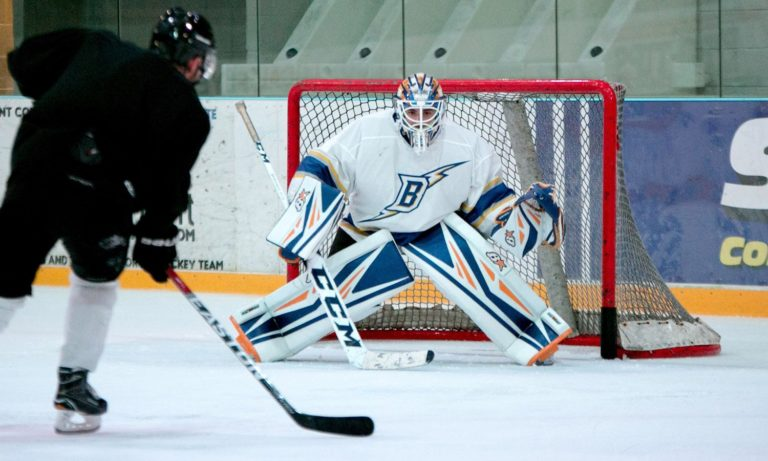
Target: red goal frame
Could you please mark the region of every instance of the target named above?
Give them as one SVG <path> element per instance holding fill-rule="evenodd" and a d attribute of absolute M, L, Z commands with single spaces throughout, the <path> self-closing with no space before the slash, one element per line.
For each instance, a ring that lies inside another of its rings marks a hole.
<path fill-rule="evenodd" d="M 480 80 L 440 79 L 444 94 L 461 93 L 490 93 L 494 92 L 517 93 L 595 94 L 601 96 L 603 107 L 603 165 L 602 210 L 601 309 L 600 344 L 602 358 L 615 358 L 619 352 L 617 345 L 616 277 L 617 152 L 619 148 L 618 131 L 618 108 L 616 92 L 610 83 L 599 80 L 512 80 L 502 79 Z M 287 113 L 287 177 L 289 183 L 300 163 L 300 112 L 302 95 L 307 92 L 337 91 L 394 93 L 402 80 L 386 79 L 355 80 L 351 79 L 311 79 L 298 82 L 289 90 Z M 294 264 L 287 267 L 287 280 L 292 280 L 299 275 L 299 266 Z M 598 338 L 585 339 L 577 342 L 597 344 Z M 406 335 L 411 339 L 419 336 L 410 331 Z M 430 333 L 429 338 L 434 339 L 440 337 Z"/>

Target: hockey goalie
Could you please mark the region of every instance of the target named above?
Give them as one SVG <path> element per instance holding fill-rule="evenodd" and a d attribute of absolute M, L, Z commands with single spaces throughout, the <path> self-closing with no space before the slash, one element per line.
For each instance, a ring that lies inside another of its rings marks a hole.
<path fill-rule="evenodd" d="M 307 260 L 332 231 L 338 230 L 325 263 L 354 322 L 373 314 L 383 302 L 415 282 L 401 255 L 406 254 L 445 296 L 462 309 L 506 356 L 519 365 L 549 363 L 559 344 L 572 330 L 532 289 L 493 248 L 495 243 L 515 257 L 523 258 L 539 245 L 560 246 L 564 235 L 564 220 L 553 186 L 537 182 L 519 196 L 500 180 L 500 158 L 482 138 L 445 117 L 447 102 L 437 79 L 419 72 L 403 80 L 394 97 L 394 108 L 366 115 L 349 124 L 343 131 L 306 155 L 291 182 L 289 206 L 267 238 L 287 261 Z M 256 361 L 274 361 L 288 358 L 332 332 L 332 326 L 308 277 L 302 275 L 231 318 L 241 344 Z"/>

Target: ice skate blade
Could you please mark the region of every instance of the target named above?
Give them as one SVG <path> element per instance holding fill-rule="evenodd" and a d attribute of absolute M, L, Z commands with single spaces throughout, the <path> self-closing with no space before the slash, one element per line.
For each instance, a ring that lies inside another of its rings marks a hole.
<path fill-rule="evenodd" d="M 100 427 L 101 419 L 101 415 L 89 415 L 69 410 L 58 410 L 55 425 L 55 432 L 61 434 L 74 434 L 96 432 Z"/>

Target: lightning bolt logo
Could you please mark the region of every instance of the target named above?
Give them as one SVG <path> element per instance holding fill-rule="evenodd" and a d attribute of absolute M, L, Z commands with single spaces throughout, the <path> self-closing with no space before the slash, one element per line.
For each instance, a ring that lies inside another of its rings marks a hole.
<path fill-rule="evenodd" d="M 408 213 L 418 208 L 424 197 L 427 190 L 449 176 L 446 172 L 468 162 L 464 161 L 442 166 L 421 175 L 411 175 L 399 173 L 400 187 L 395 199 L 375 216 L 359 222 L 372 222 L 388 218 L 401 213 Z"/>

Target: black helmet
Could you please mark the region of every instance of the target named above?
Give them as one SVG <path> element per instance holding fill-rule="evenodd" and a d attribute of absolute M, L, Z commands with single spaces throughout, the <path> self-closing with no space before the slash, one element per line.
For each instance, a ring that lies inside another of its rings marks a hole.
<path fill-rule="evenodd" d="M 203 78 L 208 79 L 213 75 L 216 67 L 216 56 L 214 39 L 212 29 L 209 22 L 202 16 L 194 12 L 185 10 L 179 7 L 174 7 L 165 11 L 153 31 L 150 45 L 150 49 L 172 62 L 183 66 L 187 64 L 188 60 L 197 56 L 203 57 Z"/>

